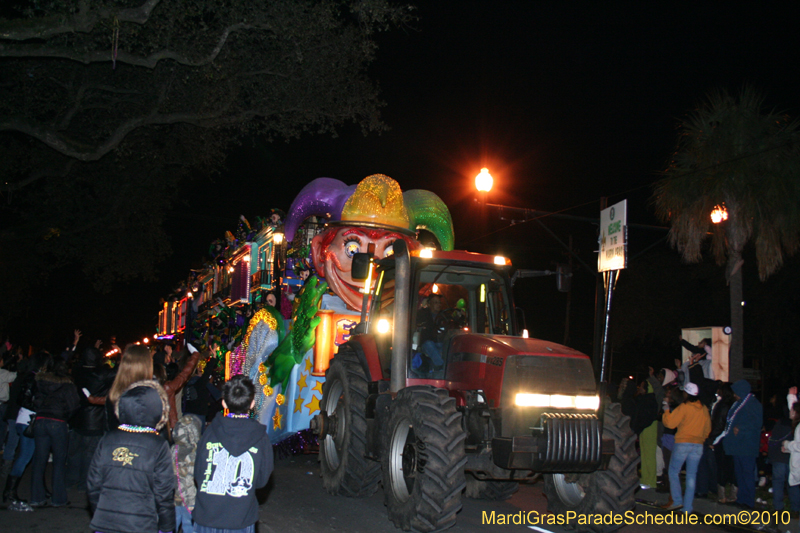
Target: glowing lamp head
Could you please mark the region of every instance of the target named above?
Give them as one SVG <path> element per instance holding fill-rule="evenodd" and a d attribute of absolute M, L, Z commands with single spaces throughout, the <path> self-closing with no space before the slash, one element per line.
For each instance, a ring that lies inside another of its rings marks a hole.
<path fill-rule="evenodd" d="M 711 219 L 713 224 L 718 224 L 728 219 L 728 214 L 726 209 L 724 205 L 717 205 L 711 213 Z"/>
<path fill-rule="evenodd" d="M 488 193 L 491 189 L 493 185 L 493 178 L 489 172 L 487 168 L 482 168 L 480 172 L 475 179 L 475 183 L 476 189 L 480 192 L 484 192 Z"/>
<path fill-rule="evenodd" d="M 420 258 L 432 258 L 433 256 L 433 249 L 429 248 L 424 248 L 420 250 L 419 255 Z"/>
<path fill-rule="evenodd" d="M 144 343 L 147 344 L 149 343 L 149 338 L 145 337 L 143 340 Z"/>
<path fill-rule="evenodd" d="M 283 242 L 284 234 L 280 232 L 277 232 L 273 234 L 273 239 L 274 243 L 279 245 Z"/>

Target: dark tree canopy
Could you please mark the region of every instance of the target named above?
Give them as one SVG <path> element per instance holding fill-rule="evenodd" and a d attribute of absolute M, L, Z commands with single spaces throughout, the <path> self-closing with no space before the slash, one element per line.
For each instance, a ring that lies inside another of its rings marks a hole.
<path fill-rule="evenodd" d="M 211 174 L 220 169 L 227 149 L 244 135 L 289 139 L 308 132 L 334 134 L 344 124 L 357 123 L 365 133 L 383 130 L 377 85 L 366 73 L 376 51 L 375 33 L 406 23 L 412 14 L 409 7 L 390 4 L 387 0 L 35 0 L 11 0 L 0 8 L 0 159 L 2 208 L 0 276 L 18 285 L 25 271 L 38 277 L 57 264 L 80 261 L 85 272 L 103 286 L 116 279 L 153 275 L 155 263 L 170 251 L 162 226 L 163 216 L 181 179 Z"/>

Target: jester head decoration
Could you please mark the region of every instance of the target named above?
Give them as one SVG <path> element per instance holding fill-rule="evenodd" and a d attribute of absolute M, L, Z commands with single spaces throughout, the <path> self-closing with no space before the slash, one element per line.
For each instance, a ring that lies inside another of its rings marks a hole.
<path fill-rule="evenodd" d="M 359 292 L 359 285 L 354 282 L 351 276 L 352 257 L 358 252 L 367 252 L 370 244 L 374 244 L 374 257 L 381 259 L 393 253 L 393 243 L 398 239 L 405 240 L 410 251 L 422 247 L 416 238 L 416 232 L 421 229 L 429 231 L 437 238 L 442 250 L 452 250 L 454 239 L 452 219 L 447 206 L 436 194 L 425 190 L 411 190 L 403 193 L 395 180 L 382 174 L 375 174 L 363 179 L 359 184 L 349 186 L 338 180 L 329 178 L 319 178 L 306 185 L 292 203 L 285 225 L 286 238 L 291 241 L 301 223 L 310 216 L 321 216 L 329 220 L 326 229 L 312 240 L 311 251 L 312 259 L 317 275 L 325 279 L 333 291 L 351 308 L 360 310 L 363 296 Z"/>

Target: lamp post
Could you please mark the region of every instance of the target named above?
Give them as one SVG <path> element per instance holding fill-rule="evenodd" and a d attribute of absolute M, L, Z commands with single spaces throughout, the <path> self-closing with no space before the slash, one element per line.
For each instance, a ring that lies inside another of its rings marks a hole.
<path fill-rule="evenodd" d="M 280 296 L 281 268 L 282 268 L 281 263 L 282 252 L 281 247 L 284 239 L 284 235 L 282 231 L 276 231 L 273 235 L 273 274 L 272 272 L 273 280 L 272 286 L 273 290 L 278 289 L 275 293 L 276 299 Z"/>
<path fill-rule="evenodd" d="M 742 253 L 743 241 L 739 236 L 734 227 L 728 220 L 736 216 L 736 206 L 732 205 L 731 213 L 729 214 L 726 204 L 722 203 L 715 206 L 710 215 L 712 223 L 716 225 L 724 224 L 722 228 L 725 233 L 728 246 L 728 263 L 726 269 L 726 276 L 729 288 L 731 331 L 730 335 L 728 368 L 729 372 L 728 379 L 732 382 L 743 377 L 743 352 L 744 308 L 745 303 L 743 293 Z"/>

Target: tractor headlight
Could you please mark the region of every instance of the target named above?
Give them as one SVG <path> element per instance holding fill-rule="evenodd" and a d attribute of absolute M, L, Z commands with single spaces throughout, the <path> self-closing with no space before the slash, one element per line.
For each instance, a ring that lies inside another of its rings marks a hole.
<path fill-rule="evenodd" d="M 550 395 L 538 394 L 518 393 L 515 399 L 515 403 L 517 406 L 528 407 L 550 407 Z"/>
<path fill-rule="evenodd" d="M 377 332 L 380 334 L 384 334 L 389 332 L 391 328 L 388 320 L 384 318 L 382 318 L 378 320 L 377 327 Z"/>
<path fill-rule="evenodd" d="M 598 410 L 600 405 L 600 400 L 599 396 L 575 396 L 576 401 L 575 406 L 578 409 L 585 409 Z"/>
<path fill-rule="evenodd" d="M 526 393 L 517 393 L 515 399 L 515 405 L 522 407 L 539 407 L 562 408 L 572 408 L 584 410 L 598 410 L 600 402 L 599 396 L 581 396 L 536 394 Z"/>

